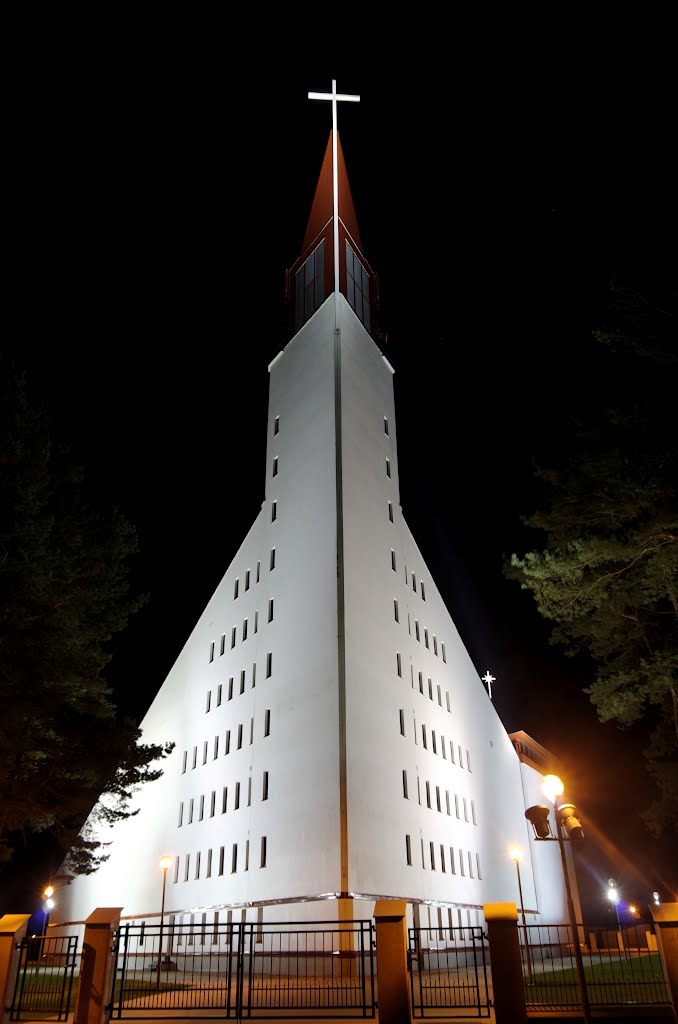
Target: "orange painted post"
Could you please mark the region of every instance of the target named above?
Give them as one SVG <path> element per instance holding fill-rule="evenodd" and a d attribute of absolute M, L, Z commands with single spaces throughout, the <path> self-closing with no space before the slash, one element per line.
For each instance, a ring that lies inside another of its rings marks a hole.
<path fill-rule="evenodd" d="M 496 1024 L 526 1024 L 527 1018 L 519 940 L 517 925 L 518 917 L 516 905 L 512 903 L 492 903 L 484 905 L 484 914 L 487 927 L 491 966 L 493 1000 Z"/>
<path fill-rule="evenodd" d="M 20 958 L 18 946 L 25 936 L 30 914 L 5 914 L 0 919 L 0 996 L 2 1013 L 0 1017 L 2 1024 L 6 1024 L 9 1020 L 9 1011 L 13 999 Z"/>
<path fill-rule="evenodd" d="M 97 908 L 85 921 L 85 930 L 83 942 L 83 951 L 74 1018 L 74 1024 L 104 1024 L 110 1018 L 111 988 L 113 963 L 112 952 L 114 931 L 118 928 L 122 908 Z"/>
<path fill-rule="evenodd" d="M 380 1024 L 410 1024 L 411 1020 L 407 962 L 406 900 L 378 900 L 375 905 L 374 915 L 376 927 L 377 978 L 378 994 L 378 1011 Z"/>
<path fill-rule="evenodd" d="M 673 1012 L 674 1019 L 678 1021 L 678 902 L 670 903 L 650 904 L 649 908 L 656 926 L 656 937 Z"/>

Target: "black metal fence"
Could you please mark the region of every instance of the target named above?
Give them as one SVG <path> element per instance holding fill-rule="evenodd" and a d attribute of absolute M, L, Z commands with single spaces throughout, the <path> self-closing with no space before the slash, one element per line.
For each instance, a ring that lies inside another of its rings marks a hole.
<path fill-rule="evenodd" d="M 579 926 L 576 940 L 580 945 L 589 1002 L 592 1006 L 656 1005 L 669 1003 L 669 998 L 652 925 L 641 924 L 617 929 L 608 927 Z M 582 1005 L 575 956 L 574 939 L 569 925 L 520 925 L 519 932 L 527 1007 L 552 1010 Z"/>
<path fill-rule="evenodd" d="M 408 954 L 413 1017 L 422 1018 L 428 1016 L 442 1017 L 447 1016 L 458 1018 L 464 1016 L 487 1017 L 491 1014 L 487 972 L 486 937 L 481 927 L 460 928 L 409 928 L 408 933 Z"/>
<path fill-rule="evenodd" d="M 284 923 L 280 924 L 247 923 L 194 926 L 174 925 L 161 931 L 159 924 L 122 925 L 117 938 L 113 992 L 112 1017 L 127 1018 L 154 1016 L 177 1017 L 197 1010 L 200 1017 L 271 1018 L 299 1011 L 316 1018 L 338 1016 L 375 1017 L 373 930 L 372 921 Z"/>
<path fill-rule="evenodd" d="M 67 1020 L 72 996 L 74 996 L 73 985 L 76 969 L 79 965 L 76 936 L 33 936 L 22 940 L 19 949 L 19 968 L 10 1013 L 10 1020 L 34 1019 L 36 1015 L 60 1021 Z"/>

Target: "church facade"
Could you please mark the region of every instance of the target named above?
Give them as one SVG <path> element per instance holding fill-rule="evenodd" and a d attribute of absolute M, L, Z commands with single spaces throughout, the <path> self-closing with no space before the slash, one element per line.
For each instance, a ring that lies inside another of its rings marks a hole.
<path fill-rule="evenodd" d="M 294 336 L 270 365 L 265 496 L 260 512 L 141 724 L 144 742 L 176 742 L 160 780 L 142 788 L 135 798 L 140 813 L 98 836 L 109 844 L 109 860 L 95 873 L 64 888 L 53 920 L 82 920 L 97 906 L 122 906 L 124 917 L 148 917 L 158 913 L 161 856 L 170 856 L 165 912 L 182 921 L 195 913 L 286 920 L 368 917 L 377 898 L 406 898 L 422 925 L 476 925 L 485 902 L 519 900 L 515 867 L 508 850 L 521 847 L 523 900 L 532 920 L 564 921 L 566 910 L 557 844 L 534 844 L 524 810 L 540 800 L 540 769 L 508 735 L 450 617 L 401 511 L 393 368 L 371 335 L 374 277 L 363 251 L 339 140 L 331 135 L 300 257 L 289 273 Z"/>

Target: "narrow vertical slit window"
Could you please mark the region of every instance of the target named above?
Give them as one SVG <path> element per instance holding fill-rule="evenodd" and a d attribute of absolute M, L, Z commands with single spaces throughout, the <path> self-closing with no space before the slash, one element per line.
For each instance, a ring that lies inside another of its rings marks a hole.
<path fill-rule="evenodd" d="M 391 465 L 390 461 L 387 457 L 385 461 L 386 463 L 386 474 L 389 479 L 391 478 Z"/>
<path fill-rule="evenodd" d="M 384 431 L 387 436 L 389 435 L 389 423 L 387 417 L 384 417 Z"/>
<path fill-rule="evenodd" d="M 256 576 L 256 583 L 259 583 L 260 579 L 260 570 L 261 564 L 260 560 L 257 561 Z"/>
<path fill-rule="evenodd" d="M 258 631 L 258 610 L 255 611 L 254 622 L 254 633 L 256 634 Z"/>
<path fill-rule="evenodd" d="M 442 696 L 441 687 L 438 683 L 437 688 L 437 699 L 438 703 L 442 708 Z"/>
<path fill-rule="evenodd" d="M 194 876 L 196 880 L 200 878 L 201 858 L 201 854 L 199 850 L 196 854 L 195 865 L 195 874 Z"/>
<path fill-rule="evenodd" d="M 469 820 L 468 814 L 467 799 L 466 797 L 463 797 L 463 802 L 464 820 L 468 822 Z"/>
<path fill-rule="evenodd" d="M 450 846 L 449 850 L 450 856 L 450 869 L 452 874 L 456 875 L 456 865 L 454 853 L 454 847 Z"/>
<path fill-rule="evenodd" d="M 471 851 L 468 851 L 467 853 L 468 861 L 469 875 L 472 879 L 474 877 L 472 857 Z"/>
<path fill-rule="evenodd" d="M 215 649 L 215 644 L 213 641 L 210 645 L 210 649 L 209 660 L 211 664 L 214 661 Z"/>
<path fill-rule="evenodd" d="M 420 642 L 420 629 L 418 620 L 415 619 L 415 636 L 416 640 Z"/>
<path fill-rule="evenodd" d="M 239 723 L 238 727 L 237 744 L 237 749 L 241 749 L 242 747 L 243 729 L 243 725 Z"/>
<path fill-rule="evenodd" d="M 251 776 L 248 780 L 247 804 L 247 806 L 251 806 L 251 797 L 252 785 L 252 781 Z"/>
<path fill-rule="evenodd" d="M 203 754 L 202 763 L 205 764 L 207 763 L 208 753 L 208 742 L 206 739 L 203 743 Z"/>
<path fill-rule="evenodd" d="M 437 638 L 435 634 L 434 633 L 432 637 L 433 643 L 433 648 L 435 657 L 436 656 L 438 656 L 438 649 Z"/>
<path fill-rule="evenodd" d="M 440 853 L 441 871 L 446 874 L 445 850 L 443 844 L 440 844 Z"/>
<path fill-rule="evenodd" d="M 264 737 L 268 737 L 270 734 L 270 709 L 266 709 L 264 717 Z"/>
<path fill-rule="evenodd" d="M 463 855 L 463 851 L 460 847 L 458 851 L 459 855 L 459 860 L 460 872 L 462 876 L 465 876 L 465 872 Z"/>
<path fill-rule="evenodd" d="M 274 430 L 273 432 L 275 436 L 279 433 L 279 429 L 280 417 L 276 416 L 274 420 Z"/>
<path fill-rule="evenodd" d="M 254 719 L 255 718 L 251 717 L 250 722 L 250 731 L 249 744 L 251 745 L 253 744 L 254 732 Z"/>
<path fill-rule="evenodd" d="M 466 766 L 468 771 L 470 772 L 472 771 L 471 764 L 470 754 L 468 749 L 466 749 Z"/>
<path fill-rule="evenodd" d="M 474 800 L 472 798 L 471 803 L 471 815 L 473 824 L 477 826 L 476 808 Z"/>
<path fill-rule="evenodd" d="M 219 736 L 218 734 L 214 736 L 213 747 L 213 759 L 217 759 L 219 754 Z"/>
<path fill-rule="evenodd" d="M 482 877 L 480 864 L 479 853 L 476 852 L 476 856 L 475 854 L 476 859 L 477 877 L 482 880 Z"/>
<path fill-rule="evenodd" d="M 234 582 L 234 600 L 238 598 L 239 590 L 239 578 L 236 578 Z"/>
<path fill-rule="evenodd" d="M 228 787 L 224 786 L 222 790 L 222 814 L 227 813 L 228 791 Z"/>
<path fill-rule="evenodd" d="M 405 737 L 405 731 L 404 710 L 399 708 L 399 722 L 400 734 Z"/>
<path fill-rule="evenodd" d="M 273 460 L 272 472 L 272 476 L 275 477 L 278 475 L 278 456 L 275 456 Z"/>
<path fill-rule="evenodd" d="M 436 804 L 437 810 L 440 814 L 442 811 L 441 800 L 440 787 L 436 784 Z"/>
<path fill-rule="evenodd" d="M 263 771 L 262 797 L 262 801 L 268 800 L 269 796 L 269 775 L 268 771 Z"/>
<path fill-rule="evenodd" d="M 175 860 L 174 871 L 174 881 L 175 885 L 178 882 L 180 862 L 180 857 L 176 856 Z"/>
<path fill-rule="evenodd" d="M 238 810 L 240 806 L 240 782 L 235 782 L 234 806 L 234 810 Z"/>
<path fill-rule="evenodd" d="M 426 805 L 428 809 L 432 809 L 431 799 L 430 782 L 426 780 L 425 784 L 426 798 Z"/>
<path fill-rule="evenodd" d="M 224 652 L 225 652 L 226 636 L 225 634 L 221 634 L 220 641 L 220 656 L 223 656 Z"/>
<path fill-rule="evenodd" d="M 250 586 L 250 570 L 248 569 L 246 570 L 245 579 L 245 591 L 249 590 Z"/>
<path fill-rule="evenodd" d="M 391 548 L 391 566 L 393 571 L 397 571 L 395 550 Z"/>
<path fill-rule="evenodd" d="M 428 749 L 427 737 L 426 726 L 422 723 L 422 742 L 424 749 Z"/>
<path fill-rule="evenodd" d="M 274 600 L 269 598 L 268 607 L 268 622 L 272 622 L 274 615 Z"/>
<path fill-rule="evenodd" d="M 442 659 L 446 664 L 446 652 L 445 643 L 441 641 L 441 646 Z"/>
<path fill-rule="evenodd" d="M 392 502 L 388 501 L 388 514 L 389 520 L 392 524 L 394 522 L 393 513 L 393 507 Z"/>
<path fill-rule="evenodd" d="M 414 572 L 413 571 L 411 575 L 412 587 L 413 590 L 416 594 L 416 576 Z"/>
<path fill-rule="evenodd" d="M 409 800 L 408 793 L 408 787 L 407 772 L 404 768 L 402 772 L 403 797 Z"/>
<path fill-rule="evenodd" d="M 246 673 L 244 669 L 240 672 L 240 687 L 239 691 L 242 695 L 245 691 L 246 677 Z"/>
<path fill-rule="evenodd" d="M 205 800 L 204 795 L 201 795 L 199 805 L 199 815 L 198 820 L 201 821 L 204 819 L 204 806 Z"/>
<path fill-rule="evenodd" d="M 195 745 L 193 749 L 192 764 L 192 769 L 195 769 L 197 765 L 197 745 Z"/>
<path fill-rule="evenodd" d="M 209 690 L 208 692 L 207 690 L 205 712 L 209 714 L 211 707 L 211 690 Z"/>
<path fill-rule="evenodd" d="M 412 866 L 411 838 L 410 834 L 406 834 L 405 838 L 406 854 L 406 863 L 408 866 Z"/>
<path fill-rule="evenodd" d="M 230 645 L 232 650 L 235 646 L 236 640 L 236 627 L 234 626 L 232 627 L 231 638 L 231 643 Z"/>
<path fill-rule="evenodd" d="M 184 881 L 188 881 L 189 877 L 190 869 L 190 853 L 186 855 L 185 866 L 184 877 Z"/>
<path fill-rule="evenodd" d="M 435 730 L 432 730 L 432 749 L 434 754 L 437 754 L 437 748 L 436 735 Z"/>
<path fill-rule="evenodd" d="M 396 654 L 396 661 L 397 673 L 399 677 L 402 677 L 402 666 L 401 655 L 398 651 Z"/>
<path fill-rule="evenodd" d="M 217 706 L 220 706 L 222 702 L 222 684 L 218 684 L 217 691 Z"/>
<path fill-rule="evenodd" d="M 270 559 L 269 570 L 271 571 L 275 568 L 276 560 L 276 550 L 273 546 L 270 553 Z"/>
<path fill-rule="evenodd" d="M 267 839 L 266 835 L 261 837 L 260 858 L 260 867 L 265 869 L 267 861 Z"/>
<path fill-rule="evenodd" d="M 449 789 L 445 791 L 446 807 L 446 812 L 449 817 L 451 815 L 450 800 Z"/>
<path fill-rule="evenodd" d="M 211 790 L 210 807 L 210 817 L 214 817 L 216 809 L 216 790 Z"/>
<path fill-rule="evenodd" d="M 219 863 L 218 874 L 223 876 L 224 870 L 225 848 L 221 845 L 219 853 Z"/>
<path fill-rule="evenodd" d="M 429 648 L 429 636 L 428 629 L 424 627 L 424 640 L 426 648 Z"/>
<path fill-rule="evenodd" d="M 435 849 L 434 842 L 430 841 L 429 845 L 430 853 L 431 869 L 435 871 Z"/>
<path fill-rule="evenodd" d="M 268 652 L 266 658 L 266 678 L 270 677 L 272 673 L 272 652 Z"/>
<path fill-rule="evenodd" d="M 206 877 L 211 877 L 212 869 L 212 849 L 210 848 L 207 852 Z"/>
<path fill-rule="evenodd" d="M 184 804 L 182 800 L 179 805 L 178 827 L 181 827 L 183 823 L 183 818 Z"/>
<path fill-rule="evenodd" d="M 420 588 L 421 596 L 424 601 L 426 600 L 425 587 L 423 580 L 420 583 Z"/>
<path fill-rule="evenodd" d="M 251 687 L 254 688 L 256 684 L 256 662 L 253 662 L 252 666 Z"/>
<path fill-rule="evenodd" d="M 398 623 L 399 621 L 399 614 L 398 603 L 397 599 L 394 599 L 394 617 L 396 622 Z"/>
<path fill-rule="evenodd" d="M 224 755 L 228 755 L 230 752 L 230 745 L 231 731 L 227 730 L 225 734 L 225 742 Z"/>
<path fill-rule="evenodd" d="M 184 749 L 183 753 L 182 764 L 182 773 L 185 773 L 187 769 L 187 757 L 188 751 Z"/>
<path fill-rule="evenodd" d="M 273 500 L 271 506 L 271 522 L 276 521 L 277 517 L 277 501 Z"/>
<path fill-rule="evenodd" d="M 232 856 L 231 873 L 237 873 L 237 843 L 232 844 Z"/>
<path fill-rule="evenodd" d="M 242 639 L 244 642 L 247 638 L 248 632 L 248 621 L 246 617 L 243 621 L 242 632 Z"/>

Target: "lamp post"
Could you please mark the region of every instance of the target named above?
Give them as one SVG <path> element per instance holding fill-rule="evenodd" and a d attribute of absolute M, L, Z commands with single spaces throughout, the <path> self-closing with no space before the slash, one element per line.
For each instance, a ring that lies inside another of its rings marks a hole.
<path fill-rule="evenodd" d="M 558 776 L 548 775 L 543 778 L 542 788 L 544 793 L 553 802 L 557 834 L 553 836 L 549 820 L 549 807 L 542 805 L 536 805 L 527 809 L 525 815 L 532 825 L 535 833 L 535 839 L 541 841 L 557 841 L 559 846 L 567 900 L 568 914 L 573 940 L 574 953 L 582 1007 L 585 1024 L 590 1024 L 591 1014 L 580 944 L 565 852 L 564 842 L 583 839 L 583 830 L 575 814 L 576 808 L 571 804 L 561 804 L 558 799 L 564 791 L 564 785 Z M 567 836 L 563 836 L 563 828 L 567 831 Z"/>
<path fill-rule="evenodd" d="M 515 861 L 517 874 L 521 914 L 522 918 L 528 975 L 530 986 L 533 982 L 531 960 L 530 953 L 528 935 L 526 924 L 520 869 L 520 861 L 522 857 L 522 850 L 515 848 L 510 851 L 511 858 Z"/>
<path fill-rule="evenodd" d="M 162 959 L 163 935 L 164 915 L 166 884 L 167 872 L 171 864 L 171 858 L 168 856 L 163 856 L 160 861 L 160 866 L 163 873 L 162 896 L 160 922 L 159 943 L 157 969 L 157 988 L 160 988 L 161 967 Z"/>
<path fill-rule="evenodd" d="M 618 937 L 620 951 L 624 952 L 623 936 L 622 931 L 618 908 L 619 900 L 619 893 L 614 878 L 609 878 L 608 883 L 609 887 L 607 893 L 607 897 L 614 906 L 616 916 Z"/>
<path fill-rule="evenodd" d="M 46 937 L 49 921 L 50 911 L 56 906 L 55 902 L 52 898 L 54 893 L 54 887 L 50 884 L 43 890 L 43 896 L 44 902 L 43 906 L 44 920 L 44 934 Z"/>

